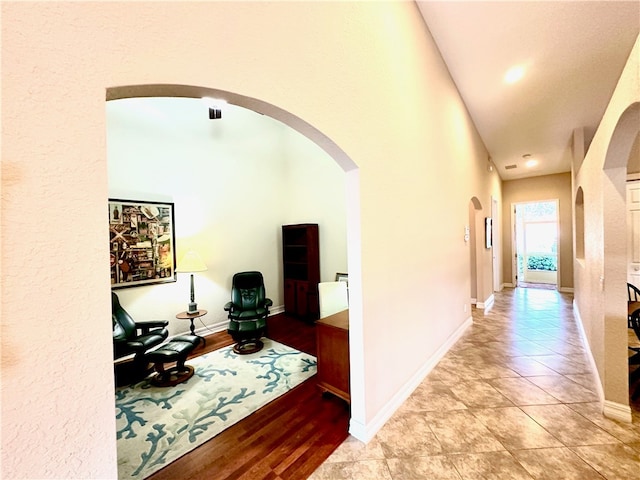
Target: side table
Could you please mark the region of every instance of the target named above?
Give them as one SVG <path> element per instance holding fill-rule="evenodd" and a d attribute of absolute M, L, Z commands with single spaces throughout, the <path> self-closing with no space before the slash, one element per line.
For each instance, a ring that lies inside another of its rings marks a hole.
<path fill-rule="evenodd" d="M 196 336 L 202 340 L 204 346 L 206 346 L 206 339 L 203 337 L 195 334 L 194 319 L 202 317 L 206 315 L 209 311 L 202 309 L 200 309 L 194 313 L 190 313 L 186 311 L 181 312 L 176 315 L 176 319 L 186 320 L 190 320 L 190 329 L 191 335 Z"/>

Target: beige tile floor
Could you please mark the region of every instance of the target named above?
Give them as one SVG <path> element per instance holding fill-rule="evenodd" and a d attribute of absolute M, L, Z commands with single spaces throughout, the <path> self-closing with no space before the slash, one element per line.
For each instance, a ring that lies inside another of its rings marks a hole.
<path fill-rule="evenodd" d="M 640 417 L 634 412 L 634 423 L 627 424 L 610 420 L 602 415 L 592 372 L 572 312 L 572 297 L 552 290 L 518 288 L 505 290 L 496 296 L 495 306 L 487 312 L 473 311 L 474 324 L 434 369 L 403 405 L 367 445 L 350 436 L 311 476 L 312 480 L 364 479 L 435 479 L 570 479 L 585 480 L 594 479 L 625 480 L 640 479 Z"/>

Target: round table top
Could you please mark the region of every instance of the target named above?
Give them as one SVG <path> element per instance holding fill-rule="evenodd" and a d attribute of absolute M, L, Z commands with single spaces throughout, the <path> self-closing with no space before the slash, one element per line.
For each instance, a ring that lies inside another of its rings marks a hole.
<path fill-rule="evenodd" d="M 177 314 L 176 313 L 176 318 L 181 319 L 185 319 L 198 318 L 207 314 L 208 312 L 209 311 L 203 309 L 199 309 L 199 310 L 193 313 L 189 313 L 186 311 L 181 312 Z"/>

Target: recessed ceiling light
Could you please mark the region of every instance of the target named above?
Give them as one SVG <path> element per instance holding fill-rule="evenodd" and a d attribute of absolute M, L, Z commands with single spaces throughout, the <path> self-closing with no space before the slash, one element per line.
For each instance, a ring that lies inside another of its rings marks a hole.
<path fill-rule="evenodd" d="M 202 97 L 202 101 L 207 107 L 212 108 L 220 108 L 228 103 L 225 100 L 212 98 L 213 97 Z"/>
<path fill-rule="evenodd" d="M 529 159 L 525 164 L 526 166 L 530 168 L 536 166 L 538 163 L 538 161 L 534 159 Z"/>
<path fill-rule="evenodd" d="M 521 66 L 516 66 L 509 69 L 506 73 L 504 77 L 504 82 L 511 84 L 515 83 L 521 79 L 524 75 L 525 69 Z"/>

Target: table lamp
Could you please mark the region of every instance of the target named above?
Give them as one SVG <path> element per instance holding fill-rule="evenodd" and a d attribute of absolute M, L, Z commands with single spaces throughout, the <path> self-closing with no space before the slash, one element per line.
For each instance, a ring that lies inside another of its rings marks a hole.
<path fill-rule="evenodd" d="M 183 273 L 191 273 L 190 280 L 190 302 L 188 308 L 187 313 L 192 314 L 198 312 L 197 303 L 195 302 L 194 287 L 194 277 L 193 272 L 207 271 L 207 267 L 200 257 L 195 251 L 190 249 L 181 259 L 178 263 L 176 270 L 176 272 Z"/>

